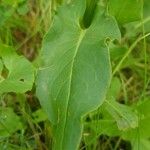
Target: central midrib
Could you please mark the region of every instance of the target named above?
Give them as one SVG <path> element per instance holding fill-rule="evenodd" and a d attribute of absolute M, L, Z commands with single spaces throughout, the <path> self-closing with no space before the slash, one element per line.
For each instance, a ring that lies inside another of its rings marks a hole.
<path fill-rule="evenodd" d="M 68 109 L 69 101 L 71 93 L 71 87 L 72 81 L 73 71 L 75 58 L 78 52 L 78 50 L 83 39 L 85 35 L 86 31 L 86 30 L 81 29 L 79 36 L 79 39 L 78 39 L 74 54 L 73 59 L 71 65 L 70 75 L 69 80 L 69 89 L 67 101 L 67 107 L 66 111 L 65 124 L 63 131 L 63 136 L 62 141 L 61 145 L 62 143 L 62 148 L 63 148 L 64 134 L 66 129 L 67 117 Z"/>

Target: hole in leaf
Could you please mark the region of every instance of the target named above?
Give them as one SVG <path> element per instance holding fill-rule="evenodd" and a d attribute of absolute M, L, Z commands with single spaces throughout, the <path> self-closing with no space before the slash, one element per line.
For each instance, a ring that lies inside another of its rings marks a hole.
<path fill-rule="evenodd" d="M 24 79 L 20 79 L 21 82 L 24 82 Z"/>

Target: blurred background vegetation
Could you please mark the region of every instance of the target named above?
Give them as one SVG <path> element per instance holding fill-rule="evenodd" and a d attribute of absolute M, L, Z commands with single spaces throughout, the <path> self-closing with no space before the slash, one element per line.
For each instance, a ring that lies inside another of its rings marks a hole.
<path fill-rule="evenodd" d="M 128 23 L 122 21 L 122 18 L 116 17 L 119 23 L 119 27 L 123 36 L 120 42 L 116 41 L 110 44 L 110 51 L 113 76 L 111 86 L 106 99 L 108 100 L 101 108 L 90 114 L 85 119 L 85 127 L 81 144 L 80 149 L 85 150 L 146 150 L 150 150 L 150 112 L 150 54 L 150 37 L 144 35 L 150 32 L 150 0 L 144 0 L 143 3 L 144 6 L 142 12 L 140 20 Z M 50 124 L 41 108 L 38 100 L 35 95 L 35 85 L 32 90 L 24 94 L 6 93 L 0 97 L 0 150 L 47 150 L 51 149 L 51 136 L 52 138 Z M 38 55 L 40 51 L 42 40 L 45 34 L 48 30 L 52 22 L 54 14 L 56 13 L 59 1 L 51 0 L 0 0 L 0 44 L 5 44 L 13 47 L 19 55 L 23 55 L 37 67 L 39 63 L 38 59 Z M 108 0 L 99 1 L 104 7 L 108 7 Z M 136 125 L 138 121 L 139 123 L 138 128 Z M 116 103 L 117 100 L 120 103 Z"/>

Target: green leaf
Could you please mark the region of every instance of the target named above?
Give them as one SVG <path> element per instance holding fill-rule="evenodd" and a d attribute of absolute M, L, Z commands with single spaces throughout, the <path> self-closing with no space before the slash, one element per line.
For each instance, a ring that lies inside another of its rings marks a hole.
<path fill-rule="evenodd" d="M 20 6 L 18 7 L 17 6 L 26 1 L 27 0 L 3 0 L 1 1 L 0 2 L 0 26 L 4 26 L 6 21 L 10 19 L 11 19 L 11 18 L 15 12 L 16 9 L 18 8 L 19 11 L 20 12 L 21 7 Z M 22 9 L 21 12 L 23 11 Z"/>
<path fill-rule="evenodd" d="M 0 60 L 0 75 L 2 72 L 3 68 L 3 64 L 1 58 Z"/>
<path fill-rule="evenodd" d="M 145 28 L 145 32 L 150 32 L 150 4 L 149 0 L 144 0 L 144 17 L 143 21 L 145 25 L 144 26 Z"/>
<path fill-rule="evenodd" d="M 85 139 L 86 137 L 86 140 L 90 141 L 90 139 L 95 139 L 100 135 L 104 134 L 110 136 L 119 136 L 123 139 L 130 141 L 132 145 L 132 149 L 137 150 L 139 146 L 139 148 L 144 150 L 149 148 L 149 144 L 147 140 L 150 136 L 150 128 L 149 130 L 150 122 L 150 115 L 149 113 L 150 103 L 149 99 L 142 101 L 138 104 L 134 106 L 134 111 L 135 109 L 138 113 L 138 125 L 136 128 L 128 127 L 128 129 L 126 130 L 119 130 L 115 122 L 115 120 L 119 120 L 114 117 L 114 114 L 110 109 L 113 109 L 109 107 L 106 110 L 106 106 L 103 107 L 101 112 L 102 118 L 99 120 L 93 120 L 90 122 L 85 123 L 86 134 Z M 128 114 L 132 114 L 129 111 L 125 113 L 125 111 L 124 110 L 124 115 L 125 115 L 128 121 L 126 122 L 129 122 L 131 118 Z M 123 111 L 121 106 L 119 110 L 118 111 L 120 115 L 121 113 L 123 117 L 123 114 L 120 112 Z M 126 108 L 131 110 L 132 106 L 131 108 Z M 132 119 L 134 116 L 135 115 L 132 115 Z M 109 114 L 108 115 L 108 111 L 109 109 Z M 102 104 L 105 105 L 107 104 Z"/>
<path fill-rule="evenodd" d="M 38 110 L 32 113 L 33 119 L 36 123 L 37 123 L 47 120 L 47 116 L 43 110 L 44 109 L 38 109 Z"/>
<path fill-rule="evenodd" d="M 11 17 L 14 12 L 14 8 L 12 7 L 5 7 L 7 6 L 0 5 L 0 26 L 3 26 L 5 22 L 6 21 Z"/>
<path fill-rule="evenodd" d="M 106 101 L 105 106 L 107 110 L 112 116 L 116 121 L 119 129 L 121 130 L 125 130 L 131 128 L 136 128 L 138 125 L 138 119 L 137 115 L 133 112 L 131 108 L 125 105 L 120 104 L 114 100 L 108 100 L 110 101 Z"/>
<path fill-rule="evenodd" d="M 109 7 L 109 11 L 112 15 L 116 17 L 117 21 L 122 24 L 135 21 L 138 20 L 140 20 L 142 15 L 142 0 L 110 0 L 108 6 Z"/>
<path fill-rule="evenodd" d="M 27 0 L 2 0 L 2 3 L 5 5 L 9 5 L 13 7 L 17 6 L 18 4 L 23 2 Z"/>
<path fill-rule="evenodd" d="M 105 40 L 108 38 L 114 39 L 115 38 L 120 39 L 120 33 L 117 24 L 113 18 L 104 14 L 103 8 L 98 8 L 95 13 L 95 16 L 92 23 L 88 29 L 83 30 L 80 25 L 80 20 L 84 13 L 85 9 L 85 1 L 78 0 L 74 3 L 71 3 L 67 5 L 63 5 L 59 8 L 54 20 L 53 24 L 50 30 L 47 34 L 43 42 L 43 45 L 40 57 L 41 57 L 43 64 L 41 68 L 39 69 L 37 79 L 37 92 L 36 92 L 41 104 L 53 126 L 53 150 L 76 150 L 79 145 L 83 128 L 82 119 L 83 116 L 99 107 L 103 103 L 107 89 L 109 85 L 111 76 L 111 70 L 109 58 L 109 52 L 108 48 L 105 43 Z"/>
<path fill-rule="evenodd" d="M 120 130 L 118 130 L 118 128 L 116 124 L 115 120 L 113 120 L 113 118 L 111 119 L 107 119 L 93 120 L 95 121 L 85 123 L 85 127 L 87 131 L 88 135 L 86 138 L 89 138 L 89 141 L 93 138 L 97 139 L 97 137 L 103 134 L 110 136 L 117 136 L 121 134 Z M 89 133 L 88 130 L 90 127 L 91 131 Z"/>
<path fill-rule="evenodd" d="M 132 149 L 135 150 L 139 150 L 137 149 L 142 150 L 149 150 L 150 148 L 150 141 L 147 139 L 142 139 L 139 141 L 138 139 L 137 141 L 133 140 L 132 143 Z"/>
<path fill-rule="evenodd" d="M 34 69 L 31 63 L 26 59 L 22 56 L 18 56 L 15 52 L 13 48 L 5 45 L 0 44 L 0 56 L 2 59 L 3 63 L 5 67 L 8 71 L 8 75 L 5 76 L 1 75 L 0 86 L 0 92 L 1 94 L 5 92 L 10 92 L 23 93 L 27 91 L 32 89 L 32 87 L 34 80 Z"/>
<path fill-rule="evenodd" d="M 134 113 L 130 107 L 119 103 L 116 100 L 116 98 L 119 92 L 121 87 L 121 83 L 118 78 L 117 79 L 116 77 L 112 79 L 111 85 L 107 95 L 107 99 L 109 99 L 103 104 L 105 104 L 105 108 L 116 121 L 119 129 L 121 130 L 125 130 L 131 128 L 136 128 L 138 125 L 138 118 L 136 114 Z"/>
<path fill-rule="evenodd" d="M 127 133 L 126 131 L 123 135 L 123 138 L 127 139 L 132 141 L 133 140 L 137 138 L 137 141 L 138 139 L 139 141 L 138 136 L 142 139 L 145 139 L 150 137 L 150 115 L 149 110 L 150 106 L 150 102 L 149 97 L 148 99 L 140 102 L 135 108 L 135 110 L 136 108 L 139 114 L 138 117 L 139 122 L 139 126 L 136 128 L 132 130 L 130 129 Z"/>
<path fill-rule="evenodd" d="M 25 2 L 20 5 L 19 6 L 17 9 L 17 11 L 19 14 L 20 15 L 26 15 L 30 10 L 30 9 L 27 2 Z"/>
<path fill-rule="evenodd" d="M 86 122 L 84 125 L 84 129 L 83 138 L 87 149 L 88 149 L 87 147 L 89 147 L 96 144 L 94 143 L 96 142 L 97 144 L 97 138 L 98 140 L 99 136 L 103 135 L 112 136 L 118 136 L 120 132 L 118 129 L 117 125 L 116 124 L 115 120 L 111 119 L 101 119 L 99 120 L 93 120 L 90 122 Z M 95 150 L 97 148 L 93 148 L 93 147 L 91 148 Z"/>
<path fill-rule="evenodd" d="M 111 83 L 110 88 L 107 95 L 107 99 L 111 98 L 109 99 L 113 98 L 116 98 L 121 88 L 121 83 L 118 77 L 113 77 Z"/>
<path fill-rule="evenodd" d="M 19 130 L 23 129 L 23 125 L 21 121 L 19 116 L 18 116 L 13 112 L 12 108 L 0 108 L 0 138 L 4 137 L 8 137 L 9 136 L 16 131 Z"/>

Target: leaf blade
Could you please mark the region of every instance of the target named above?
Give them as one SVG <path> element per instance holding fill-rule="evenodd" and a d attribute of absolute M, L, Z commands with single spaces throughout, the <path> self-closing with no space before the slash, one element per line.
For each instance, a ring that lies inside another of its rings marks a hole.
<path fill-rule="evenodd" d="M 49 119 L 53 125 L 54 143 L 54 149 L 59 150 L 68 150 L 70 149 L 75 150 L 79 145 L 81 137 L 83 126 L 81 121 L 84 115 L 91 111 L 96 109 L 100 105 L 102 104 L 110 81 L 111 75 L 111 70 L 109 56 L 109 50 L 104 42 L 107 37 L 120 39 L 120 33 L 116 24 L 113 18 L 104 15 L 103 11 L 101 9 L 97 9 L 95 17 L 92 24 L 88 29 L 84 30 L 80 27 L 80 17 L 83 16 L 85 5 L 83 1 L 78 1 L 74 4 L 71 4 L 62 6 L 55 17 L 54 22 L 50 30 L 44 39 L 43 46 L 41 54 L 43 65 L 41 69 L 38 73 L 37 82 L 37 95 L 40 101 L 42 106 L 47 114 Z M 107 23 L 111 23 L 111 29 L 113 28 L 118 33 L 109 30 L 110 25 Z M 105 64 L 104 66 L 103 61 Z M 105 75 L 101 74 L 104 73 Z"/>

